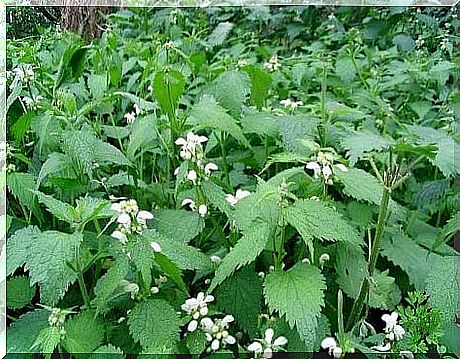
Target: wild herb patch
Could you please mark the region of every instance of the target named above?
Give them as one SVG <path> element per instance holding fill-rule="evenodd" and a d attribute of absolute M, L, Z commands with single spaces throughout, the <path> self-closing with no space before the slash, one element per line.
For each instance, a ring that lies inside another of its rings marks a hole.
<path fill-rule="evenodd" d="M 327 352 L 337 359 L 355 351 L 375 355 L 460 352 L 456 320 L 460 311 L 459 258 L 452 242 L 459 229 L 460 105 L 456 51 L 458 19 L 451 9 L 268 7 L 249 8 L 157 9 L 125 9 L 110 15 L 101 38 L 88 44 L 73 34 L 51 31 L 37 38 L 8 42 L 8 145 L 5 144 L 8 199 L 7 282 L 8 329 L 7 350 L 11 353 L 40 353 L 182 354 L 221 353 L 270 358 L 275 352 Z"/>

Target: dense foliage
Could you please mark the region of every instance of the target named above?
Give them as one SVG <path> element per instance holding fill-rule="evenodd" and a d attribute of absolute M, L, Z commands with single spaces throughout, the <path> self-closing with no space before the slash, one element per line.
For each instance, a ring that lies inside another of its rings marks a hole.
<path fill-rule="evenodd" d="M 458 39 L 458 19 L 450 9 L 267 7 L 246 8 L 156 9 L 126 9 L 108 16 L 108 27 L 100 39 L 88 45 L 75 35 L 59 32 L 8 43 L 8 139 L 7 154 L 8 226 L 7 257 L 8 352 L 133 353 L 222 353 L 270 357 L 276 351 L 303 352 L 325 350 L 338 359 L 348 353 L 460 352 L 459 329 L 455 322 L 460 310 L 459 258 L 451 243 L 459 228 L 460 104 L 455 46 Z"/>

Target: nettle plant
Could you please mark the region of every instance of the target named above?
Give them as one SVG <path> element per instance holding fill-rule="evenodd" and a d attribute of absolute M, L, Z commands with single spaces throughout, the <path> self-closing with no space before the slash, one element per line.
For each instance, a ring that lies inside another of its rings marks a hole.
<path fill-rule="evenodd" d="M 450 10 L 430 9 L 420 13 L 415 9 L 324 9 L 315 7 L 255 8 L 247 9 L 126 9 L 108 16 L 108 27 L 100 39 L 88 45 L 72 34 L 56 33 L 33 39 L 11 41 L 8 45 L 8 143 L 1 148 L 8 162 L 1 166 L 8 172 L 7 304 L 9 325 L 7 343 L 8 353 L 87 353 L 221 354 L 271 358 L 277 352 L 325 352 L 338 359 L 356 351 L 384 356 L 436 352 L 459 352 L 457 318 L 459 310 L 458 255 L 451 244 L 460 226 L 459 207 L 459 113 L 458 80 L 451 47 L 430 47 L 438 35 L 454 42 L 458 21 Z M 425 43 L 414 40 L 420 30 Z M 408 17 L 420 20 L 406 27 Z M 443 21 L 434 27 L 436 15 Z"/>

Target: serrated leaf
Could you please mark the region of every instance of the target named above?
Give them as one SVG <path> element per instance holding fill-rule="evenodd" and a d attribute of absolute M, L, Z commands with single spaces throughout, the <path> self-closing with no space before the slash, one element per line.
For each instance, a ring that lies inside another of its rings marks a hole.
<path fill-rule="evenodd" d="M 240 328 L 247 332 L 252 337 L 257 336 L 258 326 L 258 315 L 261 309 L 261 302 L 263 294 L 262 280 L 255 272 L 252 266 L 246 266 L 232 276 L 228 278 L 219 286 L 215 292 L 216 299 L 216 304 L 224 313 L 231 314 L 235 317 Z"/>
<path fill-rule="evenodd" d="M 52 327 L 47 327 L 41 330 L 31 348 L 33 352 L 38 352 L 50 354 L 54 352 L 55 349 L 61 341 L 61 328 L 54 326 L 50 326 Z"/>
<path fill-rule="evenodd" d="M 108 86 L 107 78 L 107 74 L 97 75 L 99 74 L 90 74 L 88 77 L 88 86 L 90 90 L 91 95 L 95 98 L 93 99 L 99 100 L 103 98 Z"/>
<path fill-rule="evenodd" d="M 138 271 L 142 274 L 142 278 L 144 282 L 146 287 L 150 287 L 152 276 L 151 271 L 153 267 L 154 263 L 154 253 L 148 242 L 142 237 L 135 241 L 133 247 L 131 251 L 131 258 Z"/>
<path fill-rule="evenodd" d="M 139 342 L 143 348 L 160 348 L 165 345 L 170 346 L 174 345 L 179 341 L 180 321 L 175 309 L 167 302 L 161 299 L 150 299 L 136 305 L 133 309 L 128 321 L 130 332 L 135 340 Z"/>
<path fill-rule="evenodd" d="M 36 200 L 34 194 L 31 190 L 36 187 L 36 182 L 35 178 L 32 174 L 26 173 L 14 172 L 7 175 L 7 184 L 8 188 L 11 192 L 18 200 L 22 205 L 29 209 L 33 211 L 37 218 L 42 218 L 42 215 L 40 209 Z"/>
<path fill-rule="evenodd" d="M 336 62 L 335 71 L 337 75 L 342 81 L 344 83 L 349 85 L 353 82 L 357 75 L 355 66 L 352 59 L 347 57 L 342 57 L 344 58 L 339 58 Z"/>
<path fill-rule="evenodd" d="M 359 247 L 342 242 L 337 244 L 336 259 L 335 265 L 337 276 L 337 282 L 346 294 L 352 298 L 356 298 L 358 296 L 362 282 L 368 275 L 367 264 L 362 251 Z M 369 297 L 369 306 L 375 308 L 394 309 L 399 302 L 401 298 L 400 292 L 395 283 L 394 278 L 388 277 L 388 271 L 382 273 L 375 271 L 374 276 L 369 279 L 370 284 Z"/>
<path fill-rule="evenodd" d="M 205 335 L 203 331 L 197 330 L 195 332 L 187 333 L 184 340 L 190 354 L 201 354 L 206 349 L 208 342 Z"/>
<path fill-rule="evenodd" d="M 63 343 L 66 350 L 71 353 L 91 353 L 95 349 L 101 345 L 104 339 L 104 334 L 105 330 L 103 322 L 100 319 L 96 318 L 94 313 L 87 310 L 85 310 L 67 321 L 64 328 L 66 333 Z"/>
<path fill-rule="evenodd" d="M 452 256 L 450 257 L 444 257 L 434 262 L 428 275 L 426 285 L 426 290 L 430 295 L 430 299 L 433 307 L 438 308 L 443 314 L 443 319 L 445 324 L 455 322 L 456 318 L 460 312 L 460 256 Z"/>
<path fill-rule="evenodd" d="M 184 243 L 188 243 L 202 231 L 204 227 L 204 220 L 196 213 L 183 210 L 177 210 L 165 209 L 154 212 L 153 227 L 163 236 L 172 238 L 176 241 Z"/>
<path fill-rule="evenodd" d="M 227 215 L 227 217 L 231 217 L 233 211 L 231 206 L 225 198 L 226 194 L 223 189 L 211 181 L 206 181 L 202 183 L 202 188 L 205 195 L 209 200 L 213 206 L 214 206 Z"/>
<path fill-rule="evenodd" d="M 210 128 L 218 131 L 222 131 L 230 135 L 236 139 L 242 144 L 249 147 L 249 143 L 235 119 L 231 116 L 220 106 L 219 106 L 214 97 L 208 95 L 204 95 L 197 104 L 193 106 L 187 119 L 187 123 L 193 126 L 198 130 L 206 128 Z"/>
<path fill-rule="evenodd" d="M 265 70 L 261 68 L 252 65 L 244 66 L 244 71 L 248 72 L 251 82 L 251 89 L 250 93 L 251 103 L 256 106 L 259 111 L 261 110 L 265 103 L 265 102 L 269 95 L 269 91 L 271 87 L 272 83 L 272 78 L 270 74 Z"/>
<path fill-rule="evenodd" d="M 34 310 L 21 316 L 15 321 L 11 325 L 8 329 L 8 334 L 6 339 L 7 349 L 7 353 L 31 353 L 31 348 L 39 334 L 42 330 L 49 326 L 48 322 L 49 312 L 44 309 Z"/>
<path fill-rule="evenodd" d="M 326 287 L 323 276 L 316 267 L 303 263 L 298 263 L 287 271 L 277 270 L 267 275 L 264 284 L 264 295 L 270 311 L 277 311 L 281 316 L 285 315 L 287 321 L 291 328 L 296 327 L 301 338 L 308 344 L 312 343 L 315 339 L 315 332 L 317 329 L 317 320 L 320 315 L 322 306 L 324 306 L 324 291 Z"/>
<path fill-rule="evenodd" d="M 99 165 L 114 164 L 125 166 L 131 166 L 132 164 L 120 150 L 114 146 L 108 143 L 102 141 L 98 139 L 94 138 L 93 148 L 94 152 L 93 160 Z"/>
<path fill-rule="evenodd" d="M 285 209 L 284 214 L 285 218 L 289 224 L 296 228 L 306 243 L 310 242 L 314 238 L 322 239 L 332 241 L 342 241 L 357 244 L 361 244 L 361 238 L 357 231 L 344 220 L 340 214 L 332 208 L 328 207 L 321 201 L 309 200 L 299 200 L 292 206 Z"/>
<path fill-rule="evenodd" d="M 35 287 L 30 285 L 30 281 L 28 277 L 22 276 L 18 276 L 7 279 L 7 294 L 6 301 L 8 309 L 18 309 L 30 304 L 34 296 L 36 291 Z"/>
<path fill-rule="evenodd" d="M 168 71 L 160 71 L 156 73 L 153 82 L 153 87 L 154 95 L 160 105 L 163 112 L 168 115 L 169 119 L 172 120 L 175 116 L 175 112 L 178 106 L 180 98 L 185 88 L 185 79 L 181 72 L 174 70 Z"/>
<path fill-rule="evenodd" d="M 429 254 L 429 251 L 419 246 L 410 238 L 402 233 L 398 233 L 390 238 L 389 236 L 382 241 L 381 248 L 381 253 L 395 264 L 402 268 L 408 275 L 410 281 L 414 284 L 415 288 L 421 291 L 425 290 L 425 282 L 433 262 L 437 260 L 440 256 L 433 253 Z"/>
<path fill-rule="evenodd" d="M 95 297 L 92 302 L 96 307 L 98 312 L 105 312 L 108 308 L 108 301 L 110 296 L 115 290 L 119 284 L 125 277 L 129 270 L 129 265 L 128 258 L 123 256 L 116 259 L 115 263 L 108 269 L 107 273 L 98 280 L 94 289 Z"/>
<path fill-rule="evenodd" d="M 69 285 L 75 281 L 77 276 L 67 265 L 66 261 L 70 261 L 74 258 L 77 248 L 83 240 L 81 233 L 70 234 L 54 231 L 47 231 L 36 237 L 29 247 L 30 253 L 27 259 L 26 268 L 29 271 L 32 285 L 38 282 L 40 289 L 40 294 L 41 302 L 45 304 L 52 305 L 56 304 L 58 300 L 63 297 Z"/>
<path fill-rule="evenodd" d="M 262 113 L 255 113 L 245 114 L 241 119 L 241 123 L 244 133 L 252 133 L 257 134 L 260 136 L 277 136 L 279 132 L 277 120 L 276 116 L 270 113 Z"/>
<path fill-rule="evenodd" d="M 223 43 L 231 31 L 234 26 L 234 24 L 229 22 L 220 22 L 209 36 L 206 41 L 207 43 L 211 48 L 219 45 L 224 44 Z"/>
<path fill-rule="evenodd" d="M 144 117 L 137 118 L 133 125 L 132 131 L 131 132 L 127 149 L 127 154 L 130 158 L 134 158 L 138 150 L 140 154 L 145 152 L 156 145 L 157 133 L 157 126 L 155 118 L 151 116 L 142 116 Z"/>
<path fill-rule="evenodd" d="M 106 344 L 108 345 L 101 346 L 94 351 L 93 352 L 90 356 L 90 359 L 122 359 L 125 357 L 122 350 L 115 346 L 111 344 Z"/>
<path fill-rule="evenodd" d="M 225 256 L 216 271 L 215 276 L 212 281 L 209 290 L 211 292 L 236 270 L 254 261 L 257 257 L 264 249 L 270 237 L 271 231 L 269 225 L 261 223 L 252 227 L 252 230 L 247 230 L 242 238 L 237 242 L 232 251 Z"/>
<path fill-rule="evenodd" d="M 250 91 L 250 83 L 248 75 L 246 73 L 237 71 L 228 71 L 219 75 L 209 86 L 209 87 L 205 93 L 214 96 L 218 104 L 229 111 L 233 116 L 237 116 L 241 113 L 243 105 Z"/>
<path fill-rule="evenodd" d="M 187 286 L 185 284 L 182 278 L 182 271 L 169 259 L 161 253 L 155 253 L 155 261 L 157 265 L 158 265 L 168 278 L 169 278 L 184 292 L 188 294 Z"/>
<path fill-rule="evenodd" d="M 30 254 L 32 253 L 31 250 L 32 245 L 37 239 L 41 235 L 41 231 L 37 227 L 33 226 L 31 226 L 18 230 L 7 240 L 7 255 L 8 259 L 6 267 L 6 271 L 7 275 L 11 275 L 14 271 L 25 264 Z"/>
<path fill-rule="evenodd" d="M 140 97 L 127 92 L 123 92 L 117 91 L 113 93 L 113 95 L 120 96 L 121 96 L 129 100 L 133 103 L 138 104 L 139 107 L 144 110 L 157 110 L 159 106 L 155 103 L 146 100 L 141 98 Z"/>
<path fill-rule="evenodd" d="M 388 148 L 388 147 L 395 142 L 380 135 L 367 131 L 360 131 L 347 135 L 342 139 L 341 144 L 343 148 L 347 150 L 347 157 L 349 157 L 350 163 L 352 166 L 361 159 L 363 158 L 366 153 L 373 151 L 380 151 Z"/>
<path fill-rule="evenodd" d="M 43 164 L 40 170 L 38 177 L 37 183 L 35 189 L 38 190 L 42 182 L 48 175 L 55 174 L 60 172 L 64 169 L 71 169 L 72 167 L 67 158 L 64 154 L 54 152 L 49 155 L 47 159 Z"/>
<path fill-rule="evenodd" d="M 37 191 L 36 193 L 38 200 L 46 206 L 48 211 L 52 214 L 57 218 L 66 222 L 72 224 L 78 221 L 77 214 L 74 208 L 70 205 L 66 203 L 60 201 L 51 196 L 42 193 Z"/>
<path fill-rule="evenodd" d="M 189 246 L 185 243 L 177 240 L 174 236 L 168 237 L 159 234 L 154 231 L 147 231 L 142 235 L 150 241 L 156 241 L 160 246 L 163 254 L 167 256 L 172 261 L 181 269 L 185 270 L 190 269 L 201 269 L 206 270 L 212 268 L 212 263 L 208 257 L 195 247 Z"/>
<path fill-rule="evenodd" d="M 281 133 L 283 141 L 283 146 L 286 151 L 304 154 L 308 148 L 302 142 L 305 140 L 310 140 L 315 139 L 318 120 L 316 119 L 298 115 L 296 116 L 287 115 L 278 118 L 278 122 L 279 132 Z"/>
<path fill-rule="evenodd" d="M 14 138 L 17 143 L 21 143 L 26 134 L 30 129 L 32 119 L 36 116 L 35 112 L 30 111 L 25 113 L 18 118 L 11 128 Z"/>
<path fill-rule="evenodd" d="M 94 147 L 94 136 L 88 131 L 67 131 L 62 134 L 62 149 L 72 162 L 77 173 L 87 174 L 90 179 L 92 179 L 92 172 L 95 152 Z"/>

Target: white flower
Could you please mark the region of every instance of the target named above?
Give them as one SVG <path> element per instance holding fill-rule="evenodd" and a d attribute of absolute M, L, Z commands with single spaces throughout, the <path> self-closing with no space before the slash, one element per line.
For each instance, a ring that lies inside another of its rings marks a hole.
<path fill-rule="evenodd" d="M 329 355 L 333 355 L 334 358 L 340 358 L 342 354 L 342 348 L 338 347 L 336 342 L 334 338 L 330 337 L 326 337 L 321 343 L 321 347 L 324 349 L 328 349 Z"/>
<path fill-rule="evenodd" d="M 112 237 L 119 240 L 122 244 L 125 244 L 127 241 L 127 236 L 125 234 L 118 230 L 116 230 L 111 234 L 111 238 Z"/>
<path fill-rule="evenodd" d="M 281 336 L 277 338 L 273 341 L 274 333 L 273 328 L 269 328 L 265 331 L 265 335 L 263 340 L 259 340 L 254 342 L 248 346 L 248 350 L 256 353 L 254 354 L 259 354 L 263 352 L 263 358 L 271 358 L 274 350 L 276 351 L 280 349 L 280 347 L 286 345 L 288 341 L 285 337 Z"/>
<path fill-rule="evenodd" d="M 188 132 L 185 138 L 180 138 L 176 139 L 175 144 L 181 146 L 182 146 L 180 153 L 181 157 L 187 160 L 197 160 L 198 155 L 198 151 L 202 153 L 202 144 L 208 140 L 207 137 L 203 136 L 196 135 L 192 132 Z"/>
<path fill-rule="evenodd" d="M 302 106 L 303 104 L 303 102 L 301 101 L 294 101 L 290 99 L 285 99 L 280 101 L 280 104 L 284 105 L 285 108 L 290 108 L 293 110 L 297 108 L 298 106 Z"/>
<path fill-rule="evenodd" d="M 273 71 L 271 72 L 278 70 L 281 66 L 281 65 L 278 60 L 277 56 L 276 54 L 272 56 L 269 61 L 264 64 L 264 67 L 270 71 Z"/>
<path fill-rule="evenodd" d="M 323 175 L 326 180 L 332 175 L 332 170 L 329 165 L 328 167 L 327 165 L 323 167 L 322 170 Z"/>
<path fill-rule="evenodd" d="M 179 173 L 180 167 L 179 167 L 175 169 L 174 172 L 174 176 L 177 176 Z"/>
<path fill-rule="evenodd" d="M 238 189 L 235 194 L 235 196 L 231 194 L 227 194 L 226 197 L 227 202 L 234 206 L 242 199 L 247 197 L 251 194 L 249 191 Z"/>
<path fill-rule="evenodd" d="M 210 260 L 214 263 L 219 264 L 222 260 L 219 256 L 215 255 L 212 255 L 210 258 Z"/>
<path fill-rule="evenodd" d="M 398 318 L 398 314 L 397 312 L 393 312 L 390 314 L 386 314 L 382 315 L 382 319 L 386 324 L 384 331 L 387 333 L 393 331 L 395 326 L 397 325 Z"/>
<path fill-rule="evenodd" d="M 305 168 L 308 169 L 313 170 L 314 172 L 314 177 L 317 178 L 320 176 L 321 172 L 321 166 L 316 162 L 310 162 L 306 164 Z"/>
<path fill-rule="evenodd" d="M 122 212 L 122 208 L 121 203 L 114 203 L 111 205 L 111 209 L 117 212 L 121 212 L 120 213 Z"/>
<path fill-rule="evenodd" d="M 35 110 L 38 108 L 38 104 L 43 100 L 43 97 L 40 95 L 32 95 L 32 97 L 24 96 L 23 99 L 24 103 L 25 101 L 26 106 Z"/>
<path fill-rule="evenodd" d="M 284 105 L 285 108 L 290 107 L 292 103 L 291 99 L 283 99 L 285 100 L 281 100 L 280 103 L 280 104 Z"/>
<path fill-rule="evenodd" d="M 319 261 L 320 265 L 323 266 L 325 262 L 330 260 L 330 258 L 329 254 L 325 253 L 324 253 L 320 256 Z"/>
<path fill-rule="evenodd" d="M 133 107 L 134 107 L 135 113 L 137 115 L 141 114 L 142 113 L 142 109 L 140 108 L 138 104 L 135 103 Z"/>
<path fill-rule="evenodd" d="M 159 293 L 160 289 L 158 288 L 160 287 L 154 286 L 152 287 L 151 287 L 150 291 L 152 294 L 156 294 Z"/>
<path fill-rule="evenodd" d="M 236 343 L 236 339 L 227 332 L 228 324 L 234 320 L 233 316 L 227 314 L 223 319 L 219 319 L 214 322 L 210 317 L 206 317 L 201 320 L 202 329 L 204 330 L 207 341 L 211 343 L 211 349 L 214 351 L 218 350 L 222 342 L 225 346 L 227 344 L 231 345 Z"/>
<path fill-rule="evenodd" d="M 153 92 L 153 88 L 150 84 L 147 88 L 147 91 L 152 93 Z"/>
<path fill-rule="evenodd" d="M 126 113 L 124 116 L 124 117 L 126 120 L 128 124 L 133 124 L 135 122 L 136 118 L 136 114 L 133 112 L 129 112 L 131 113 Z"/>
<path fill-rule="evenodd" d="M 211 171 L 216 171 L 218 170 L 218 166 L 216 164 L 212 163 L 209 163 L 205 166 L 204 171 L 207 177 L 211 175 Z"/>
<path fill-rule="evenodd" d="M 117 222 L 125 226 L 125 227 L 129 227 L 131 223 L 131 219 L 128 213 L 122 213 L 118 216 L 117 221 Z"/>
<path fill-rule="evenodd" d="M 137 218 L 138 222 L 141 223 L 145 224 L 146 220 L 153 219 L 153 214 L 147 211 L 141 210 L 143 211 L 139 211 L 136 218 Z"/>
<path fill-rule="evenodd" d="M 192 170 L 188 172 L 187 179 L 191 181 L 194 185 L 196 184 L 197 176 L 197 174 L 195 170 Z"/>
<path fill-rule="evenodd" d="M 198 209 L 199 215 L 200 213 L 201 217 L 204 217 L 207 213 L 208 209 L 206 205 L 205 204 L 201 204 Z"/>
<path fill-rule="evenodd" d="M 386 352 L 390 351 L 391 347 L 391 343 L 389 342 L 385 345 L 375 346 L 371 347 L 371 349 L 376 350 L 382 352 Z"/>
<path fill-rule="evenodd" d="M 200 309 L 206 307 L 208 303 L 214 301 L 214 297 L 211 295 L 206 295 L 202 292 L 199 292 L 196 298 L 190 298 L 186 300 L 184 304 L 182 304 L 181 309 L 189 314 L 199 313 Z"/>
<path fill-rule="evenodd" d="M 182 201 L 181 206 L 186 206 L 188 205 L 191 209 L 193 211 L 197 210 L 196 209 L 195 203 L 192 199 L 188 198 L 187 198 Z"/>
<path fill-rule="evenodd" d="M 159 253 L 162 251 L 161 247 L 157 242 L 153 241 L 150 244 L 150 245 L 154 252 Z"/>

